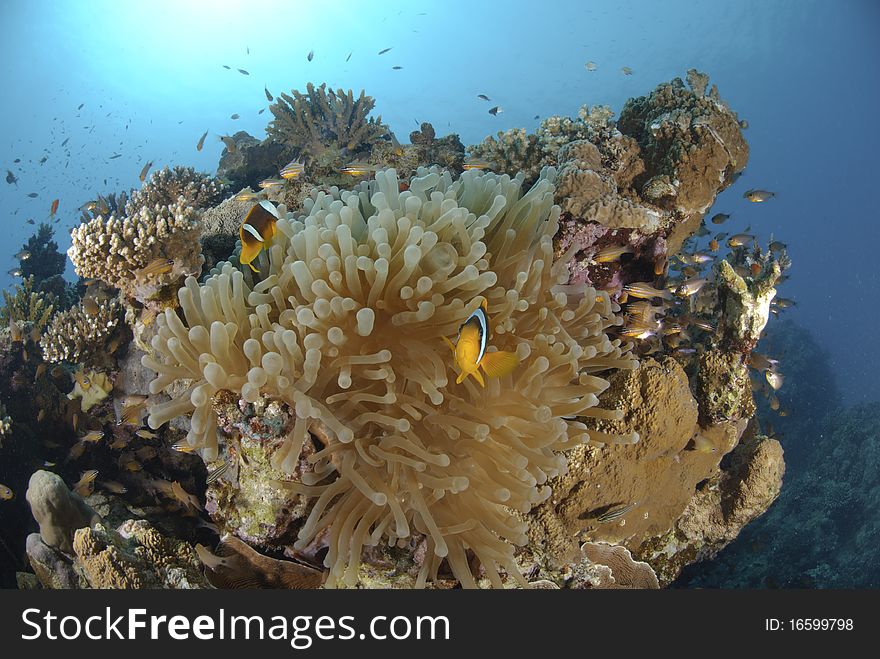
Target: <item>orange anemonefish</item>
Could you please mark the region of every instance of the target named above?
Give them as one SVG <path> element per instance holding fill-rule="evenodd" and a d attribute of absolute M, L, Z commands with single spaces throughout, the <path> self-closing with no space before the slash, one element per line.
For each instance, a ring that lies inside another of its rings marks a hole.
<path fill-rule="evenodd" d="M 248 265 L 255 273 L 260 271 L 252 265 L 252 261 L 258 256 L 262 249 L 269 247 L 276 234 L 276 226 L 278 215 L 275 206 L 267 200 L 263 200 L 251 208 L 240 228 L 239 233 L 242 245 L 239 263 Z"/>
<path fill-rule="evenodd" d="M 489 377 L 501 377 L 512 372 L 519 363 L 519 359 L 515 352 L 503 351 L 487 352 L 488 328 L 487 303 L 484 298 L 479 307 L 471 314 L 460 328 L 457 343 L 453 344 L 446 336 L 442 337 L 453 351 L 454 359 L 461 371 L 456 381 L 457 385 L 462 383 L 468 375 L 473 375 L 480 385 L 485 387 L 485 382 L 478 368 L 482 368 Z"/>

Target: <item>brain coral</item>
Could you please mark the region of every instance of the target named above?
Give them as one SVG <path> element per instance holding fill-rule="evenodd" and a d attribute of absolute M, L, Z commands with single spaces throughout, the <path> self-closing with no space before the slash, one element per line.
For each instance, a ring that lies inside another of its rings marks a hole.
<path fill-rule="evenodd" d="M 552 239 L 558 228 L 559 208 L 553 204 L 552 168 L 524 195 L 521 178 L 467 171 L 456 181 L 445 171 L 421 169 L 402 193 L 394 170 L 385 170 L 348 192 L 334 188 L 306 200 L 304 215 L 288 215 L 281 206 L 276 243 L 255 262 L 263 277 L 256 279 L 225 262 L 201 286 L 191 277 L 178 294 L 185 322 L 169 309 L 159 318 L 153 356 L 144 356 L 143 364 L 159 373 L 150 388 L 154 395 L 182 380 L 186 393 L 151 405 L 149 423 L 154 429 L 179 415 L 193 412 L 188 441 L 209 458 L 217 454 L 216 418 L 211 400 L 225 389 L 252 403 L 264 397 L 282 401 L 296 413 L 285 439 L 268 448 L 276 465 L 302 477 L 285 485 L 315 500 L 295 546 L 301 550 L 318 538 L 327 544 L 328 585 L 356 585 L 362 548 L 382 542 L 404 546 L 425 539 L 426 553 L 416 585 L 435 578 L 444 558 L 462 585 L 476 586 L 467 552 L 473 552 L 493 586 L 502 586 L 500 567 L 525 585 L 515 562 L 513 546 L 527 542 L 525 523 L 515 515 L 550 497 L 547 480 L 566 471 L 564 451 L 584 442 L 609 439 L 604 433 L 591 431 L 575 417 L 620 418 L 618 411 L 597 408 L 598 396 L 608 385 L 601 373 L 616 368 L 635 368 L 635 361 L 604 331 L 617 321 L 609 296 L 584 285 L 568 285 L 567 256 L 554 264 Z M 461 324 L 485 299 L 488 303 L 491 347 L 516 351 L 521 361 L 514 373 L 480 387 L 470 379 L 460 385 L 444 336 L 454 338 Z M 297 471 L 302 448 L 309 440 L 319 449 L 308 456 L 312 472 Z"/>

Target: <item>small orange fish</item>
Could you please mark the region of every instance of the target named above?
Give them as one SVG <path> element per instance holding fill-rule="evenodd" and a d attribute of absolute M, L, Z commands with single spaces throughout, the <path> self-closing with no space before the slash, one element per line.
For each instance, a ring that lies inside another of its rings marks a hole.
<path fill-rule="evenodd" d="M 58 209 L 60 201 L 59 199 L 55 199 L 52 203 L 50 209 L 50 217 L 53 217 L 56 213 Z"/>
<path fill-rule="evenodd" d="M 487 303 L 484 298 L 480 306 L 471 314 L 461 326 L 456 344 L 452 343 L 446 336 L 442 337 L 453 352 L 454 359 L 460 370 L 456 383 L 460 384 L 471 374 L 485 388 L 485 382 L 479 370 L 480 366 L 488 376 L 499 378 L 511 373 L 519 363 L 519 359 L 515 352 L 505 351 L 487 352 L 489 332 L 487 310 Z"/>
<path fill-rule="evenodd" d="M 86 497 L 92 494 L 94 490 L 94 481 L 98 474 L 98 470 L 92 470 L 83 472 L 79 481 L 74 486 L 72 490 L 81 496 Z"/>
<path fill-rule="evenodd" d="M 672 295 L 671 291 L 657 289 L 646 283 L 642 282 L 636 282 L 624 286 L 624 291 L 630 296 L 645 299 L 649 299 L 659 297 L 665 299 L 671 299 Z"/>
<path fill-rule="evenodd" d="M 627 254 L 631 254 L 634 252 L 634 248 L 630 245 L 611 245 L 603 248 L 596 252 L 592 260 L 596 263 L 609 263 L 619 260 L 622 255 Z"/>

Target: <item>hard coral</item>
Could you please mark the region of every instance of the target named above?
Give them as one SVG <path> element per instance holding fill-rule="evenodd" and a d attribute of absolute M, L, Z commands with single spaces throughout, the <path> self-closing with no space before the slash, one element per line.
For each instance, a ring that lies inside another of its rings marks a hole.
<path fill-rule="evenodd" d="M 80 306 L 74 307 L 67 311 L 56 313 L 40 341 L 44 359 L 49 362 L 61 362 L 103 365 L 108 355 L 107 344 L 113 337 L 119 325 L 122 309 L 117 297 L 96 304 L 96 311 L 93 315 Z"/>
<path fill-rule="evenodd" d="M 356 101 L 352 91 L 326 89 L 326 82 L 317 87 L 308 82 L 306 95 L 292 89 L 292 95 L 281 93 L 270 107 L 275 118 L 267 128 L 268 135 L 274 140 L 295 149 L 300 155 L 310 158 L 315 158 L 328 148 L 353 154 L 370 149 L 372 145 L 388 132 L 388 127 L 381 123 L 381 117 L 367 119 L 376 102 L 362 91 Z"/>
<path fill-rule="evenodd" d="M 743 170 L 747 163 L 749 151 L 735 114 L 720 100 L 714 87 L 709 95 L 705 95 L 707 80 L 695 72 L 689 72 L 688 79 L 695 87 L 689 90 L 679 78 L 660 85 L 649 95 L 628 100 L 621 112 L 617 127 L 623 134 L 633 137 L 640 146 L 646 170 L 636 181 L 647 193 L 657 177 L 664 177 L 667 182 L 673 182 L 676 193 L 674 205 L 687 213 L 708 209 L 719 190 L 731 185 L 733 175 Z"/>
<path fill-rule="evenodd" d="M 143 208 L 153 209 L 174 206 L 182 198 L 186 206 L 198 209 L 212 206 L 222 199 L 224 187 L 218 179 L 198 172 L 194 168 L 177 166 L 171 168 L 167 166 L 154 172 L 140 190 L 134 191 L 125 206 L 125 215 L 134 216 Z"/>
<path fill-rule="evenodd" d="M 132 215 L 122 218 L 112 215 L 107 218 L 100 216 L 74 229 L 71 233 L 72 245 L 67 252 L 79 276 L 99 279 L 122 291 L 125 295 L 143 302 L 187 274 L 198 274 L 203 261 L 199 243 L 202 227 L 199 212 L 182 197 L 168 206 L 141 207 Z M 161 258 L 174 260 L 170 272 L 163 269 L 154 274 L 139 276 L 137 271 Z"/>
<path fill-rule="evenodd" d="M 23 280 L 22 285 L 16 285 L 14 294 L 10 295 L 7 290 L 2 291 L 5 302 L 4 306 L 0 308 L 0 325 L 9 325 L 12 321 L 19 324 L 32 323 L 37 332 L 42 332 L 52 315 L 54 309 L 53 304 L 54 298 L 49 294 L 44 295 L 34 291 L 34 279 L 33 275 Z"/>
<path fill-rule="evenodd" d="M 526 512 L 550 495 L 546 480 L 565 471 L 564 452 L 591 438 L 591 431 L 573 416 L 618 418 L 616 411 L 597 408 L 597 395 L 607 387 L 602 372 L 636 366 L 618 342 L 609 340 L 605 330 L 617 322 L 609 297 L 585 285 L 568 285 L 566 262 L 553 264 L 553 240 L 560 212 L 553 204 L 552 170 L 523 195 L 522 179 L 467 171 L 455 183 L 447 172 L 422 170 L 402 194 L 393 169 L 347 192 L 334 189 L 307 201 L 304 215 L 279 219 L 275 244 L 258 257 L 259 279 L 226 264 L 201 286 L 190 277 L 178 294 L 185 322 L 169 309 L 160 318 L 153 346 L 159 358 L 144 357 L 144 365 L 159 373 L 150 390 L 156 394 L 180 380 L 191 383 L 184 394 L 151 407 L 149 422 L 154 429 L 179 415 L 193 412 L 188 442 L 211 458 L 217 454 L 216 419 L 211 400 L 225 389 L 252 403 L 266 397 L 283 400 L 295 413 L 284 440 L 266 442 L 274 464 L 288 473 L 295 472 L 307 441 L 318 449 L 307 459 L 311 470 L 286 486 L 315 500 L 295 548 L 304 549 L 322 537 L 328 546 L 329 585 L 355 585 L 363 547 L 383 542 L 405 545 L 413 539 L 427 539 L 417 585 L 436 577 L 444 558 L 463 586 L 475 586 L 468 551 L 478 559 L 492 585 L 502 586 L 499 566 L 522 582 L 511 545 L 526 543 L 525 525 L 508 511 Z M 452 336 L 484 297 L 488 302 L 492 346 L 515 351 L 522 362 L 513 374 L 478 387 L 472 380 L 455 386 L 455 368 L 442 338 Z M 596 442 L 610 439 L 605 433 L 595 433 Z"/>

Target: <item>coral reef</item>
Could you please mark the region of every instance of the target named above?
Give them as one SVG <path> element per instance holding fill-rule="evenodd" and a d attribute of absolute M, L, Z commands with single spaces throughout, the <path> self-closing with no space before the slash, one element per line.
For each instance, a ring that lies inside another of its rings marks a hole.
<path fill-rule="evenodd" d="M 476 585 L 466 551 L 474 552 L 492 585 L 502 585 L 499 567 L 521 580 L 511 545 L 526 542 L 525 526 L 505 513 L 508 508 L 524 513 L 551 493 L 542 484 L 565 469 L 564 452 L 591 438 L 585 425 L 571 416 L 617 418 L 617 412 L 596 407 L 597 395 L 608 385 L 597 373 L 636 365 L 604 331 L 616 322 L 609 299 L 586 286 L 568 286 L 565 261 L 552 267 L 552 238 L 558 227 L 558 208 L 552 207 L 552 170 L 523 195 L 521 178 L 467 172 L 455 183 L 447 172 L 422 170 L 403 193 L 393 169 L 347 192 L 317 193 L 301 215 L 279 220 L 277 242 L 258 258 L 259 281 L 226 264 L 201 287 L 191 278 L 178 295 L 186 325 L 170 310 L 161 317 L 153 347 L 161 358 L 144 357 L 144 365 L 159 373 L 150 390 L 156 394 L 181 379 L 193 383 L 170 400 L 150 407 L 151 428 L 194 410 L 188 442 L 210 460 L 218 454 L 214 397 L 225 389 L 249 404 L 268 396 L 291 408 L 293 421 L 263 443 L 274 467 L 295 476 L 304 444 L 313 443 L 316 449 L 300 478 L 283 484 L 293 491 L 316 500 L 293 548 L 303 551 L 319 539 L 328 546 L 329 585 L 356 585 L 362 547 L 385 540 L 402 545 L 425 536 L 426 543 L 417 584 L 437 576 L 443 558 L 462 585 Z M 483 296 L 487 299 L 495 342 L 515 350 L 523 363 L 515 375 L 479 388 L 473 383 L 450 385 L 454 369 L 441 337 L 454 334 Z M 595 442 L 610 440 L 611 435 L 597 431 Z"/>
<path fill-rule="evenodd" d="M 98 279 L 120 290 L 126 296 L 142 302 L 154 296 L 186 275 L 199 273 L 203 262 L 199 242 L 202 226 L 199 213 L 183 197 L 168 206 L 141 207 L 135 214 L 121 218 L 112 214 L 108 219 L 100 216 L 75 228 L 71 233 L 72 246 L 67 252 L 79 276 Z M 157 264 L 161 258 L 171 263 L 167 267 Z"/>
<path fill-rule="evenodd" d="M 132 192 L 124 208 L 126 217 L 136 216 L 143 208 L 154 210 L 158 208 L 173 207 L 182 199 L 184 206 L 201 209 L 215 205 L 223 198 L 224 188 L 219 179 L 197 172 L 194 168 L 177 166 L 171 168 L 167 166 L 154 172 L 139 190 Z"/>
<path fill-rule="evenodd" d="M 108 345 L 123 331 L 120 327 L 122 309 L 118 298 L 111 298 L 95 303 L 94 309 L 89 310 L 79 305 L 67 311 L 56 313 L 40 340 L 43 357 L 47 362 L 66 362 L 72 364 L 106 365 L 112 357 L 113 350 L 108 349 Z"/>
<path fill-rule="evenodd" d="M 322 158 L 327 150 L 335 154 L 346 153 L 354 159 L 355 154 L 369 151 L 373 144 L 389 131 L 379 118 L 367 118 L 375 104 L 374 99 L 362 91 L 356 100 L 352 91 L 327 89 L 326 83 L 317 87 L 308 82 L 305 95 L 294 89 L 291 94 L 281 93 L 270 107 L 274 117 L 267 128 L 267 134 L 276 142 L 285 145 L 294 150 L 296 154 L 312 160 Z"/>
<path fill-rule="evenodd" d="M 0 398 L 15 421 L 0 443 L 0 481 L 18 493 L 33 470 L 58 469 L 51 486 L 67 508 L 54 517 L 44 501 L 33 508 L 44 535 L 36 534 L 21 496 L 2 506 L 0 583 L 76 588 L 301 587 L 412 587 L 653 588 L 671 583 L 689 563 L 716 556 L 778 497 L 784 468 L 782 449 L 766 416 L 788 403 L 778 359 L 753 352 L 771 317 L 788 306 L 774 296 L 790 264 L 785 245 L 727 227 L 713 236 L 704 217 L 716 196 L 738 176 L 749 155 L 738 121 L 703 74 L 693 71 L 627 103 L 618 119 L 604 106 L 583 107 L 575 117 L 548 116 L 535 131 L 509 130 L 465 150 L 455 133 L 441 137 L 424 121 L 403 146 L 372 111 L 373 98 L 320 86 L 278 97 L 264 142 L 242 132 L 225 138 L 218 180 L 181 166 L 157 171 L 137 193 L 102 196 L 86 203 L 68 253 L 81 279 L 77 296 L 60 282 L 57 247 L 47 224 L 27 244 L 45 257 L 47 279 L 27 278 L 0 312 L 10 325 L 0 331 Z M 276 205 L 275 239 L 262 245 L 251 269 L 238 264 L 240 223 L 256 201 Z M 466 361 L 467 333 L 479 327 L 475 363 Z M 864 505 L 858 496 L 835 490 L 845 505 Z M 504 358 L 516 363 L 512 373 L 492 370 Z M 841 527 L 839 542 L 863 547 L 867 538 L 852 541 Z M 222 202 L 227 184 L 240 192 Z"/>

